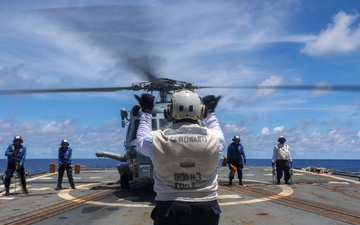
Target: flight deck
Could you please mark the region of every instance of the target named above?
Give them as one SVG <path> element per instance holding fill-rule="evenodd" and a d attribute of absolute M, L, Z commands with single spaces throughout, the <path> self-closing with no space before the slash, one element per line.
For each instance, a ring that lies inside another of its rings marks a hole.
<path fill-rule="evenodd" d="M 281 225 L 322 224 L 330 225 L 353 224 L 360 224 L 360 183 L 359 178 L 317 173 L 300 170 L 294 170 L 292 185 L 285 185 L 283 181 L 280 185 L 273 184 L 272 167 L 246 167 L 243 171 L 244 176 L 243 181 L 244 185 L 238 185 L 237 179 L 233 180 L 233 186 L 228 186 L 228 174 L 229 170 L 222 166 L 219 170 L 219 194 L 218 199 L 222 211 L 219 225 L 237 225 L 244 224 L 248 225 L 273 224 Z M 46 173 L 32 176 L 27 178 L 27 185 L 30 193 L 26 195 L 21 192 L 19 181 L 13 179 L 11 185 L 10 196 L 4 196 L 5 192 L 0 192 L 0 224 L 34 224 L 38 225 L 59 224 L 75 225 L 82 224 L 99 224 L 103 225 L 112 224 L 147 225 L 153 224 L 150 215 L 155 203 L 155 194 L 152 189 L 152 184 L 130 182 L 130 189 L 122 189 L 118 183 L 119 177 L 117 170 L 84 170 L 79 174 L 74 174 L 76 189 L 71 189 L 64 175 L 63 190 L 55 190 L 57 179 L 57 173 Z"/>

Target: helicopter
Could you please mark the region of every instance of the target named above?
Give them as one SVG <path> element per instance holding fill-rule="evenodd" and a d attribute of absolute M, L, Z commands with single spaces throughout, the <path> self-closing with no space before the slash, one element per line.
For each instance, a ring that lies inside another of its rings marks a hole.
<path fill-rule="evenodd" d="M 155 105 L 152 111 L 153 119 L 152 123 L 153 125 L 152 130 L 164 129 L 171 124 L 165 119 L 164 110 L 170 103 L 171 95 L 177 91 L 184 89 L 189 89 L 191 90 L 209 88 L 210 89 L 214 88 L 237 89 L 267 89 L 290 90 L 334 91 L 356 92 L 360 91 L 360 85 L 317 85 L 293 86 L 289 85 L 233 86 L 202 86 L 187 82 L 166 78 L 157 78 L 150 69 L 138 68 L 144 75 L 149 78 L 149 81 L 133 83 L 131 86 L 123 87 L 72 88 L 38 89 L 16 89 L 0 90 L 0 95 L 17 94 L 48 93 L 81 92 L 110 92 L 126 90 L 150 92 L 155 98 L 155 93 L 157 93 Z M 116 166 L 120 176 L 120 185 L 122 189 L 128 189 L 131 181 L 143 183 L 149 183 L 153 182 L 153 166 L 150 158 L 142 154 L 137 143 L 136 135 L 139 124 L 140 113 L 141 108 L 139 104 L 135 104 L 130 110 L 123 108 L 120 110 L 121 124 L 122 128 L 126 128 L 126 135 L 124 143 L 124 150 L 125 154 L 120 154 L 116 152 L 99 151 L 94 154 L 98 157 L 103 157 L 113 159 L 121 162 Z M 200 126 L 203 123 L 199 121 Z"/>
<path fill-rule="evenodd" d="M 121 123 L 123 128 L 127 126 L 127 131 L 124 146 L 126 154 L 118 154 L 110 152 L 105 152 L 101 151 L 96 153 L 96 157 L 107 157 L 123 162 L 127 162 L 127 164 L 120 164 L 117 166 L 120 176 L 121 188 L 129 188 L 129 182 L 133 180 L 143 182 L 152 181 L 152 175 L 153 167 L 150 158 L 142 154 L 138 150 L 136 135 L 139 124 L 139 112 L 141 108 L 140 105 L 136 104 L 129 111 L 123 108 L 120 112 L 121 118 Z M 160 95 L 156 102 L 152 112 L 153 116 L 152 127 L 153 130 L 162 129 L 166 128 L 170 123 L 164 118 L 164 109 L 170 102 L 169 100 L 171 96 L 175 91 L 183 89 L 191 89 L 191 90 L 202 87 L 187 82 L 164 78 L 159 78 L 154 81 L 135 83 L 131 86 L 134 91 L 142 90 L 150 92 L 153 95 L 155 91 Z"/>

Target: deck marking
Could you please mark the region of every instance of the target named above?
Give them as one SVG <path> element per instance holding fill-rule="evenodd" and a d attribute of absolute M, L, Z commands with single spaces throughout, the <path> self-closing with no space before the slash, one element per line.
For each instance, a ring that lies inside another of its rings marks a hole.
<path fill-rule="evenodd" d="M 149 204 L 151 204 L 152 203 L 146 204 L 136 204 L 118 203 L 109 203 L 97 201 L 88 201 L 83 204 L 89 204 L 105 206 L 118 206 L 129 207 L 152 208 L 155 206 Z M 66 200 L 73 201 L 77 202 L 76 201 L 82 200 L 80 199 L 72 196 L 68 193 L 73 189 L 69 189 L 65 190 L 61 190 L 58 194 L 58 196 L 65 199 Z M 80 188 L 84 188 L 88 186 L 95 185 L 99 185 L 97 184 L 83 184 L 85 185 L 81 185 L 77 186 Z"/>
<path fill-rule="evenodd" d="M 330 181 L 327 183 L 332 184 L 349 184 L 349 182 L 335 181 Z"/>
<path fill-rule="evenodd" d="M 278 185 L 282 190 L 282 192 L 271 196 L 249 200 L 237 200 L 242 197 L 238 195 L 227 195 L 219 195 L 219 200 L 224 199 L 237 199 L 232 202 L 219 202 L 219 206 L 237 205 L 242 204 L 248 204 L 257 203 L 261 202 L 274 200 L 279 198 L 283 198 L 292 194 L 295 191 L 287 185 Z M 141 203 L 124 203 L 118 202 L 110 203 L 98 201 L 88 201 L 84 204 L 89 204 L 105 206 L 113 206 L 146 208 L 152 208 L 155 206 L 150 203 L 139 204 Z M 58 192 L 58 196 L 66 200 L 73 201 L 77 201 L 82 200 L 69 194 L 72 189 L 64 189 Z M 86 184 L 80 185 L 76 188 L 82 189 L 86 189 L 84 188 L 94 185 L 98 185 L 98 183 L 94 183 L 90 184 Z M 265 182 L 254 180 L 245 180 L 260 183 L 269 183 Z M 118 199 L 121 201 L 131 200 L 134 198 L 127 198 L 125 199 Z"/>
<path fill-rule="evenodd" d="M 135 200 L 139 200 L 139 196 L 130 196 L 132 197 L 120 198 L 119 197 L 118 201 L 128 201 Z"/>
<path fill-rule="evenodd" d="M 308 171 L 300 171 L 305 174 L 305 173 L 314 175 L 315 176 L 322 176 L 338 180 L 341 180 L 356 184 L 360 184 L 360 181 L 349 179 L 341 177 L 335 176 L 328 174 L 319 174 Z"/>
<path fill-rule="evenodd" d="M 244 176 L 252 176 L 252 177 L 256 175 L 254 174 L 244 174 Z"/>
<path fill-rule="evenodd" d="M 34 190 L 37 191 L 50 190 L 54 190 L 54 188 L 48 187 L 43 187 L 41 188 L 29 188 L 29 190 L 33 190 L 32 191 Z"/>
<path fill-rule="evenodd" d="M 240 201 L 228 202 L 220 202 L 219 205 L 221 206 L 225 206 L 242 204 L 246 204 L 257 203 L 261 202 L 274 200 L 279 198 L 283 198 L 290 195 L 294 192 L 292 188 L 291 188 L 287 185 L 278 185 L 282 190 L 282 192 L 281 193 L 266 197 L 249 200 Z"/>
<path fill-rule="evenodd" d="M 239 195 L 218 195 L 218 199 L 240 199 L 243 198 Z"/>
<path fill-rule="evenodd" d="M 30 181 L 40 179 L 48 179 L 46 177 L 54 175 L 51 173 L 47 173 L 49 174 L 45 174 L 37 177 L 31 178 L 28 179 L 28 178 L 25 180 Z M 53 179 L 52 177 L 51 179 Z"/>
<path fill-rule="evenodd" d="M 0 200 L 11 200 L 15 199 L 15 197 L 0 197 Z"/>

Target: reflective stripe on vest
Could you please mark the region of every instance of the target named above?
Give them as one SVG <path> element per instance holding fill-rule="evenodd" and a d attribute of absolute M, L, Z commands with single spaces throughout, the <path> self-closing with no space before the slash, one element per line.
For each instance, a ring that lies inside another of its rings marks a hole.
<path fill-rule="evenodd" d="M 289 158 L 289 146 L 286 144 L 285 143 L 282 147 L 280 146 L 282 145 L 278 144 L 274 147 L 276 147 L 277 154 L 276 155 L 276 159 L 279 160 L 288 160 Z"/>

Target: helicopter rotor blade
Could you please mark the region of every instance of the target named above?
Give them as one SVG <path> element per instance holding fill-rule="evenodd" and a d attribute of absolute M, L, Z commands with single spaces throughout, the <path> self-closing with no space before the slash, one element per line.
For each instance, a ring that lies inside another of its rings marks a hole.
<path fill-rule="evenodd" d="M 41 93 L 57 93 L 76 92 L 112 92 L 124 90 L 132 90 L 135 88 L 131 87 L 102 87 L 98 88 L 66 88 L 60 89 L 62 88 L 46 89 L 14 89 L 0 90 L 0 95 L 15 94 L 22 94 Z"/>
<path fill-rule="evenodd" d="M 141 75 L 145 76 L 145 78 L 151 82 L 155 82 L 159 81 L 159 78 L 155 75 L 156 73 L 153 65 L 154 65 L 150 58 L 146 57 L 140 57 L 142 58 L 132 59 L 128 59 L 126 60 L 127 66 L 133 70 L 134 71 L 141 74 Z"/>
<path fill-rule="evenodd" d="M 360 85 L 302 85 L 304 86 L 296 85 L 261 85 L 259 86 L 197 86 L 196 88 L 200 89 L 207 88 L 213 88 L 234 89 L 258 89 L 279 90 L 299 90 L 318 91 L 333 91 L 354 92 L 359 92 L 360 90 Z"/>

